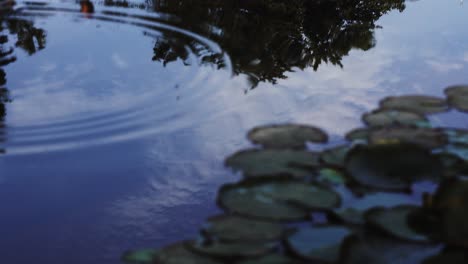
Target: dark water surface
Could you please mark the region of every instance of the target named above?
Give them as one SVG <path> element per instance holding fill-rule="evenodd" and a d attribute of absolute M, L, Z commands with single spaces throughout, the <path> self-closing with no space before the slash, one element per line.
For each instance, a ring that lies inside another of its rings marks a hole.
<path fill-rule="evenodd" d="M 128 248 L 158 247 L 171 242 L 194 236 L 204 219 L 217 211 L 214 200 L 218 186 L 238 178 L 222 166 L 224 157 L 247 145 L 244 133 L 254 126 L 269 123 L 293 122 L 314 124 L 323 128 L 338 142 L 342 133 L 360 125 L 360 115 L 376 106 L 379 100 L 388 95 L 419 93 L 441 95 L 443 87 L 468 81 L 468 9 L 458 1 L 429 0 L 414 2 L 395 0 L 365 1 L 294 1 L 286 8 L 280 4 L 264 7 L 261 1 L 230 1 L 149 0 L 142 2 L 96 1 L 93 5 L 94 13 L 80 13 L 80 9 L 90 9 L 89 3 L 52 1 L 48 3 L 18 2 L 2 20 L 2 35 L 9 39 L 1 45 L 3 57 L 0 63 L 5 74 L 7 90 L 1 91 L 0 156 L 0 263 L 117 263 L 121 253 Z M 468 127 L 466 121 L 455 118 L 450 125 Z"/>

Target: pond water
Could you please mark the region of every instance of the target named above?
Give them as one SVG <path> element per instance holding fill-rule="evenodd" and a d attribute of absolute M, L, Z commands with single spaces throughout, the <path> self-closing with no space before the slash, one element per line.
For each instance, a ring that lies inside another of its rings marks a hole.
<path fill-rule="evenodd" d="M 0 254 L 4 263 L 117 263 L 122 252 L 130 248 L 157 247 L 195 235 L 206 217 L 219 211 L 214 202 L 219 185 L 240 178 L 222 165 L 224 157 L 249 145 L 244 134 L 256 125 L 290 122 L 314 124 L 325 129 L 331 136 L 332 144 L 341 142 L 343 133 L 361 125 L 360 115 L 376 107 L 379 100 L 387 95 L 420 94 L 442 95 L 444 86 L 467 82 L 468 64 L 468 11 L 461 1 L 420 1 L 384 0 L 367 2 L 355 1 L 296 1 L 284 6 L 281 1 L 230 1 L 151 0 L 132 2 L 106 0 L 89 2 L 60 1 L 4 3 L 1 25 L 1 64 L 6 90 L 1 91 L 0 156 Z M 448 125 L 468 127 L 463 120 L 455 118 Z"/>

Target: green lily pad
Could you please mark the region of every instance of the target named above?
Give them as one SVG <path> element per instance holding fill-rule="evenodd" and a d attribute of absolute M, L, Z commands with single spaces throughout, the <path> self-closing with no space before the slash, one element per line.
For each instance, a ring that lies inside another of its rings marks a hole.
<path fill-rule="evenodd" d="M 424 115 L 414 112 L 403 111 L 393 110 L 377 110 L 370 113 L 365 114 L 362 118 L 364 123 L 369 126 L 374 127 L 402 126 L 430 127 L 430 124 L 428 120 Z"/>
<path fill-rule="evenodd" d="M 369 144 L 398 144 L 403 143 L 414 144 L 430 149 L 438 148 L 443 146 L 447 144 L 448 140 L 447 135 L 443 131 L 439 129 L 423 128 L 401 127 L 393 127 L 389 128 L 385 128 L 372 130 L 369 136 Z"/>
<path fill-rule="evenodd" d="M 461 85 L 457 86 L 452 86 L 445 89 L 444 93 L 446 94 L 448 102 L 451 106 L 460 111 L 467 112 L 468 112 L 468 86 L 464 85 Z"/>
<path fill-rule="evenodd" d="M 345 184 L 348 180 L 344 173 L 338 170 L 330 168 L 324 168 L 319 171 L 317 176 L 316 177 L 317 182 L 318 182 L 335 185 L 341 185 Z"/>
<path fill-rule="evenodd" d="M 220 191 L 218 197 L 218 202 L 222 208 L 226 209 L 230 212 L 248 216 L 276 220 L 295 220 L 307 218 L 309 210 L 326 210 L 338 207 L 341 201 L 339 194 L 324 187 L 314 186 L 316 185 L 295 181 L 274 180 L 276 181 L 271 181 L 247 182 L 223 186 Z"/>
<path fill-rule="evenodd" d="M 320 156 L 321 161 L 325 163 L 326 165 L 340 168 L 344 166 L 344 165 L 345 158 L 351 147 L 347 145 L 342 145 L 332 148 L 328 149 L 322 152 Z"/>
<path fill-rule="evenodd" d="M 364 186 L 391 191 L 408 191 L 412 183 L 417 181 L 428 180 L 437 181 L 442 178 L 442 171 L 443 167 L 439 159 L 429 151 L 416 145 L 404 144 L 391 144 L 389 145 L 359 146 L 354 148 L 349 154 L 346 160 L 345 167 L 348 172 L 350 177 L 360 184 Z"/>
<path fill-rule="evenodd" d="M 199 255 L 188 250 L 187 245 L 189 243 L 194 243 L 192 242 L 183 242 L 174 244 L 159 250 L 153 255 L 152 262 L 132 262 L 135 263 L 141 263 L 164 264 L 218 264 L 222 263 L 211 258 Z M 149 252 L 144 251 L 137 254 L 132 256 L 145 261 L 150 257 Z M 133 255 L 124 255 L 124 261 L 127 261 L 125 257 L 129 257 Z"/>
<path fill-rule="evenodd" d="M 319 154 L 313 152 L 290 150 L 257 150 L 253 149 L 239 152 L 226 159 L 225 165 L 232 168 L 237 171 L 243 171 L 246 177 L 257 177 L 281 175 L 285 175 L 300 178 L 310 175 L 319 165 Z"/>
<path fill-rule="evenodd" d="M 388 110 L 396 110 L 414 112 L 421 114 L 431 114 L 443 112 L 448 111 L 448 107 L 447 103 L 444 99 L 436 97 L 420 95 L 407 95 L 403 96 L 396 96 L 388 97 L 384 99 L 380 102 L 380 108 Z"/>
<path fill-rule="evenodd" d="M 207 224 L 203 230 L 206 233 L 211 237 L 213 237 L 220 241 L 225 242 L 254 241 L 268 241 L 277 240 L 281 238 L 283 234 L 283 230 L 281 225 L 277 223 L 257 220 L 247 218 L 233 215 L 222 215 L 208 219 Z"/>
<path fill-rule="evenodd" d="M 414 203 L 414 199 L 411 196 L 399 193 L 393 193 L 377 192 L 379 193 L 368 194 L 355 200 L 356 201 L 350 202 L 348 200 L 348 204 L 344 207 L 334 210 L 333 214 L 332 216 L 345 223 L 353 225 L 364 225 L 366 222 L 365 216 L 368 211 L 380 206 L 387 207 L 393 207 L 408 204 Z"/>
<path fill-rule="evenodd" d="M 442 131 L 447 135 L 448 141 L 448 143 L 458 145 L 464 145 L 468 146 L 468 130 L 452 128 L 446 128 Z"/>
<path fill-rule="evenodd" d="M 291 148 L 295 149 L 300 148 L 305 148 L 307 142 L 324 143 L 328 141 L 328 137 L 326 133 L 317 127 L 302 125 L 285 124 L 287 125 L 275 125 L 263 126 L 252 129 L 248 134 L 249 140 L 255 144 L 259 144 L 267 148 L 275 148 L 286 149 Z"/>
<path fill-rule="evenodd" d="M 160 250 L 154 249 L 142 249 L 138 250 L 133 250 L 125 252 L 120 259 L 124 262 L 129 263 L 144 264 L 148 263 L 149 264 L 153 263 L 153 260 L 159 251 Z"/>
<path fill-rule="evenodd" d="M 370 129 L 366 128 L 358 128 L 353 130 L 352 130 L 345 135 L 345 138 L 349 141 L 355 141 L 360 142 L 367 143 L 370 131 Z"/>
<path fill-rule="evenodd" d="M 449 248 L 445 249 L 439 254 L 435 256 L 430 257 L 423 261 L 422 264 L 464 264 L 468 263 L 468 252 L 465 250 L 454 248 Z"/>
<path fill-rule="evenodd" d="M 368 224 L 369 224 L 388 234 L 398 238 L 414 242 L 429 242 L 428 238 L 424 235 L 415 231 L 409 226 L 408 221 L 409 215 L 416 211 L 420 209 L 420 207 L 414 206 L 403 205 L 387 209 L 383 208 L 376 208 L 371 210 L 366 213 L 366 217 Z"/>
<path fill-rule="evenodd" d="M 354 235 L 346 238 L 342 249 L 342 258 L 339 264 L 362 264 L 366 263 L 379 264 L 416 264 L 430 256 L 436 254 L 440 250 L 440 246 L 427 244 L 404 242 L 395 239 L 369 234 L 365 235 Z"/>
<path fill-rule="evenodd" d="M 259 257 L 267 254 L 273 251 L 276 247 L 276 243 L 257 243 L 259 242 L 251 243 L 246 242 L 226 243 L 215 242 L 205 245 L 199 243 L 193 242 L 188 244 L 190 249 L 199 254 L 206 255 L 211 257 L 220 258 L 230 259 L 235 258 L 240 258 Z"/>
<path fill-rule="evenodd" d="M 440 228 L 440 239 L 450 245 L 468 248 L 468 180 L 447 180 L 440 185 L 433 198 L 432 209 L 439 213 L 441 220 L 441 226 L 435 228 Z"/>
<path fill-rule="evenodd" d="M 302 258 L 312 261 L 316 261 L 322 263 L 335 263 L 339 260 L 342 243 L 345 238 L 352 233 L 350 230 L 344 227 L 336 226 L 324 226 L 322 227 L 309 227 L 301 228 L 287 239 L 286 242 L 289 249 L 294 254 Z"/>
<path fill-rule="evenodd" d="M 278 254 L 270 254 L 260 258 L 251 259 L 244 261 L 239 262 L 238 264 L 304 264 L 304 262 L 303 261 L 282 255 Z"/>

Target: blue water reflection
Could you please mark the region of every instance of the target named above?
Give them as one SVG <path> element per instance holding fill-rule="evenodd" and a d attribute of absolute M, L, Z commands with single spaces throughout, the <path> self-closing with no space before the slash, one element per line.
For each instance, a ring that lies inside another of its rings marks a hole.
<path fill-rule="evenodd" d="M 155 247 L 185 238 L 194 237 L 203 220 L 217 210 L 214 202 L 217 186 L 237 178 L 222 166 L 224 157 L 247 145 L 244 137 L 247 130 L 260 124 L 286 122 L 309 123 L 322 127 L 333 136 L 333 144 L 339 141 L 342 133 L 360 125 L 361 114 L 376 107 L 378 101 L 386 95 L 417 93 L 442 95 L 442 89 L 449 85 L 467 82 L 468 51 L 467 9 L 456 1 L 427 0 L 407 3 L 402 13 L 395 10 L 379 19 L 374 34 L 375 47 L 368 50 L 352 49 L 340 60 L 343 67 L 323 62 L 315 71 L 313 66 L 282 72 L 286 78 L 260 82 L 252 89 L 252 76 L 246 71 L 236 70 L 236 58 L 212 35 L 221 34 L 213 24 L 206 35 L 204 25 L 185 32 L 184 19 L 167 13 L 151 13 L 152 21 L 142 22 L 136 18 L 102 14 L 103 10 L 140 15 L 149 13 L 139 7 L 158 10 L 159 6 L 152 3 L 135 4 L 134 9 L 104 6 L 95 2 L 95 14 L 82 16 L 77 3 L 53 3 L 63 8 L 71 8 L 74 12 L 52 10 L 21 15 L 46 32 L 46 46 L 32 55 L 20 48 L 15 48 L 16 61 L 4 67 L 12 102 L 6 104 L 5 135 L 0 147 L 7 151 L 0 156 L 0 252 L 4 263 L 115 263 L 122 252 L 129 248 Z M 154 59 L 154 48 L 157 41 L 170 43 L 170 47 L 185 50 L 185 58 L 177 58 L 164 65 L 162 60 Z M 454 117 L 447 122 L 467 127 L 461 118 Z M 143 27 L 136 23 L 143 23 L 152 27 Z M 118 23 L 112 19 L 122 20 L 127 23 Z"/>

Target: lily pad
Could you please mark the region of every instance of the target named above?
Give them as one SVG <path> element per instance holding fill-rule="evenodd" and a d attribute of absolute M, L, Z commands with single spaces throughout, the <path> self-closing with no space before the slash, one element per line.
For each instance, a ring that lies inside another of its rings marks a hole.
<path fill-rule="evenodd" d="M 397 238 L 414 242 L 429 242 L 428 238 L 424 235 L 415 231 L 408 225 L 408 221 L 409 215 L 416 211 L 421 207 L 404 205 L 387 209 L 383 208 L 378 208 L 370 210 L 366 214 L 366 218 L 368 223 L 373 226 L 384 232 Z"/>
<path fill-rule="evenodd" d="M 356 141 L 366 143 L 368 139 L 370 131 L 370 129 L 366 128 L 358 128 L 353 130 L 352 130 L 345 135 L 345 138 L 349 141 Z"/>
<path fill-rule="evenodd" d="M 290 150 L 257 150 L 253 149 L 239 152 L 226 159 L 225 165 L 232 168 L 237 171 L 243 171 L 246 177 L 257 177 L 281 175 L 285 175 L 300 178 L 310 175 L 319 165 L 319 154 L 313 152 Z"/>
<path fill-rule="evenodd" d="M 440 250 L 440 246 L 425 244 L 405 242 L 390 238 L 370 234 L 364 235 L 353 235 L 345 239 L 342 251 L 342 258 L 339 264 L 361 264 L 365 263 L 380 264 L 414 264 L 419 263 L 426 258 L 435 254 Z"/>
<path fill-rule="evenodd" d="M 393 193 L 377 192 L 379 193 L 368 194 L 353 201 L 352 202 L 348 201 L 348 204 L 344 207 L 334 210 L 333 214 L 332 216 L 345 223 L 353 225 L 364 225 L 366 222 L 365 215 L 368 211 L 378 207 L 393 207 L 402 205 L 415 203 L 414 198 L 408 195 L 403 194 L 399 193 Z"/>
<path fill-rule="evenodd" d="M 463 129 L 451 128 L 446 128 L 442 131 L 447 135 L 448 141 L 448 143 L 458 145 L 466 145 L 468 148 L 468 130 Z"/>
<path fill-rule="evenodd" d="M 199 254 L 206 255 L 211 257 L 220 258 L 230 259 L 235 258 L 240 258 L 259 257 L 267 254 L 273 251 L 276 247 L 276 243 L 257 243 L 259 242 L 251 243 L 243 242 L 229 243 L 225 243 L 215 242 L 205 245 L 194 242 L 190 242 L 189 245 L 190 249 Z"/>
<path fill-rule="evenodd" d="M 317 176 L 316 179 L 317 181 L 322 183 L 336 185 L 341 185 L 345 184 L 348 180 L 344 173 L 338 170 L 330 168 L 324 168 L 319 171 Z"/>
<path fill-rule="evenodd" d="M 414 144 L 430 149 L 438 148 L 443 146 L 448 143 L 448 139 L 446 134 L 439 129 L 423 128 L 401 127 L 393 127 L 389 128 L 385 128 L 372 130 L 369 136 L 369 144 L 396 144 L 403 143 Z"/>
<path fill-rule="evenodd" d="M 364 186 L 391 191 L 408 191 L 412 183 L 417 181 L 428 180 L 437 181 L 442 178 L 442 173 L 443 167 L 439 159 L 429 151 L 416 145 L 406 144 L 392 144 L 388 145 L 360 146 L 354 148 L 349 154 L 347 158 L 345 167 L 349 174 L 355 181 Z"/>
<path fill-rule="evenodd" d="M 312 261 L 316 261 L 322 263 L 336 263 L 339 259 L 341 246 L 344 239 L 351 234 L 350 230 L 344 227 L 336 226 L 324 226 L 322 227 L 309 227 L 301 228 L 287 239 L 286 242 L 289 249 L 294 254 L 302 258 Z"/>
<path fill-rule="evenodd" d="M 325 163 L 326 165 L 336 167 L 343 167 L 344 165 L 345 158 L 351 147 L 347 145 L 342 145 L 332 148 L 328 149 L 322 152 L 320 156 L 321 161 Z"/>
<path fill-rule="evenodd" d="M 140 263 L 163 264 L 218 264 L 222 263 L 213 259 L 196 254 L 192 252 L 187 249 L 187 242 L 181 242 L 158 250 L 150 251 L 152 250 L 147 250 L 128 252 L 123 255 L 122 260 L 129 263 L 135 263 L 142 264 Z"/>
<path fill-rule="evenodd" d="M 304 264 L 304 262 L 297 259 L 293 259 L 293 258 L 278 254 L 270 254 L 260 258 L 251 259 L 244 261 L 239 262 L 238 264 Z"/>
<path fill-rule="evenodd" d="M 211 237 L 213 237 L 220 241 L 225 242 L 254 241 L 266 241 L 277 240 L 281 238 L 283 234 L 283 230 L 281 225 L 277 223 L 257 220 L 247 218 L 233 215 L 222 215 L 208 219 L 207 224 L 203 230 L 206 233 Z"/>
<path fill-rule="evenodd" d="M 444 92 L 445 92 L 446 96 L 447 96 L 448 102 L 451 106 L 460 111 L 467 112 L 468 112 L 468 86 L 464 85 L 461 85 L 457 86 L 453 86 L 446 88 Z"/>
<path fill-rule="evenodd" d="M 387 109 L 413 112 L 421 114 L 431 114 L 443 112 L 448 111 L 448 106 L 446 101 L 442 98 L 420 95 L 405 95 L 403 96 L 396 96 L 388 97 L 384 99 L 380 102 L 380 107 L 383 109 Z"/>
<path fill-rule="evenodd" d="M 269 181 L 251 182 L 227 185 L 221 188 L 218 197 L 218 202 L 222 208 L 224 208 L 230 212 L 248 216 L 276 220 L 294 220 L 303 219 L 308 217 L 308 211 L 315 210 L 326 210 L 338 207 L 341 201 L 338 194 L 324 187 L 314 186 L 316 185 L 295 181 L 285 181 L 278 180 L 274 181 Z"/>
<path fill-rule="evenodd" d="M 405 126 L 430 127 L 428 119 L 424 115 L 414 112 L 403 111 L 393 110 L 377 110 L 370 113 L 363 115 L 363 122 L 367 125 L 373 127 Z"/>
<path fill-rule="evenodd" d="M 440 185 L 433 198 L 432 203 L 432 209 L 438 212 L 441 218 L 440 235 L 440 239 L 450 245 L 468 248 L 468 181 L 464 180 L 447 180 Z"/>
<path fill-rule="evenodd" d="M 144 264 L 148 263 L 149 264 L 153 263 L 153 260 L 159 251 L 160 250 L 154 249 L 142 249 L 138 250 L 134 250 L 125 252 L 121 258 L 123 262 L 129 263 Z"/>
<path fill-rule="evenodd" d="M 259 144 L 267 148 L 277 148 L 284 149 L 291 148 L 295 149 L 300 148 L 305 148 L 307 142 L 324 143 L 328 141 L 328 136 L 324 131 L 316 127 L 303 125 L 285 124 L 287 125 L 275 125 L 263 126 L 252 129 L 248 134 L 249 140 L 255 144 Z"/>
<path fill-rule="evenodd" d="M 464 264 L 468 263 L 468 252 L 465 250 L 460 249 L 456 248 L 448 248 L 444 250 L 439 254 L 435 256 L 430 257 L 423 261 L 422 264 Z"/>

